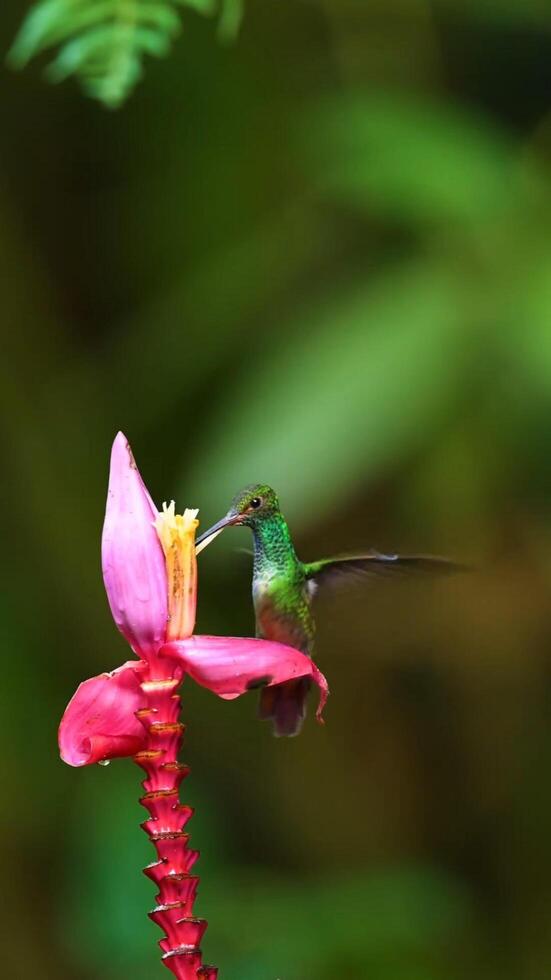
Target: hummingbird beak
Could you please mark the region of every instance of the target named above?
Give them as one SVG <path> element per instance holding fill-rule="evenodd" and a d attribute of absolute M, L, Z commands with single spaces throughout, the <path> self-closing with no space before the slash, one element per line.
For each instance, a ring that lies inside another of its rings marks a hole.
<path fill-rule="evenodd" d="M 241 523 L 241 515 L 228 514 L 200 535 L 196 540 L 196 555 L 206 548 L 226 527 Z"/>

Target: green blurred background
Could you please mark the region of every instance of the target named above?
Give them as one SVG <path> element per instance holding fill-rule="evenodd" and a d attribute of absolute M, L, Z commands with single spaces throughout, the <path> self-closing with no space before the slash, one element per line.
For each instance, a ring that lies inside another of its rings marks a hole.
<path fill-rule="evenodd" d="M 184 689 L 185 751 L 193 771 L 183 794 L 197 808 L 192 841 L 202 850 L 199 912 L 211 920 L 203 950 L 227 980 L 545 980 L 551 969 L 551 6 L 529 0 L 249 0 L 237 41 L 221 46 L 213 22 L 184 9 L 184 30 L 169 59 L 149 62 L 144 81 L 124 108 L 114 114 L 83 98 L 74 82 L 50 88 L 35 65 L 23 73 L 1 72 L 0 222 L 2 351 L 0 374 L 4 572 L 0 600 L 2 648 L 2 777 L 3 975 L 18 980 L 148 980 L 165 975 L 154 946 L 160 932 L 145 918 L 154 890 L 139 870 L 153 855 L 139 824 L 138 771 L 128 762 L 74 772 L 58 760 L 55 728 L 78 681 L 126 660 L 127 648 L 111 622 L 101 578 L 99 548 L 111 438 L 119 427 L 127 434 L 154 498 L 202 508 L 203 528 L 221 515 L 241 483 L 273 482 L 303 558 L 364 549 L 439 552 L 475 563 L 478 571 L 450 582 L 381 584 L 319 601 L 317 659 L 332 687 L 323 730 L 310 717 L 300 738 L 278 742 L 256 718 L 254 696 L 227 704 L 189 683 Z M 201 556 L 199 630 L 235 634 L 252 632 L 249 537 L 235 530 Z M 4 0 L 0 14 L 4 50 L 17 32 L 24 4 Z"/>

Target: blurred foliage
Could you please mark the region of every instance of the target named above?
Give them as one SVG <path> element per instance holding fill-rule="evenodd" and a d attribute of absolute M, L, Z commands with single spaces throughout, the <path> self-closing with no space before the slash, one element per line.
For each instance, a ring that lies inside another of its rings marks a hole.
<path fill-rule="evenodd" d="M 449 582 L 378 587 L 319 601 L 317 658 L 332 686 L 324 730 L 310 720 L 299 740 L 277 741 L 255 719 L 254 698 L 226 704 L 190 684 L 184 698 L 193 842 L 202 850 L 199 912 L 210 918 L 204 952 L 228 980 L 468 980 L 545 980 L 551 972 L 550 720 L 551 428 L 551 37 L 548 5 L 534 0 L 250 0 L 237 45 L 214 45 L 209 21 L 186 10 L 186 40 L 169 59 L 149 64 L 148 80 L 117 115 L 102 112 L 70 86 L 46 88 L 29 73 L 6 73 L 0 99 L 4 140 L 0 170 L 3 354 L 0 365 L 4 572 L 0 611 L 4 674 L 0 697 L 4 721 L 3 868 L 7 893 L 3 971 L 18 980 L 147 980 L 163 972 L 155 951 L 157 932 L 144 913 L 154 894 L 139 869 L 152 858 L 140 822 L 138 774 L 129 763 L 75 773 L 58 762 L 55 728 L 78 681 L 121 662 L 125 650 L 108 614 L 98 560 L 110 442 L 118 427 L 127 432 L 154 498 L 199 506 L 206 524 L 221 516 L 240 484 L 260 480 L 276 485 L 303 558 L 367 548 L 448 553 L 479 565 L 477 573 Z M 228 531 L 201 558 L 199 630 L 235 634 L 251 632 L 249 536 Z M 21 6 L 9 0 L 0 13 L 6 45 L 17 29 Z"/>
<path fill-rule="evenodd" d="M 28 13 L 9 53 L 9 61 L 14 68 L 24 67 L 32 58 L 54 47 L 60 46 L 59 52 L 47 68 L 46 77 L 53 82 L 60 82 L 72 75 L 78 76 L 86 93 L 111 108 L 119 108 L 142 75 L 142 59 L 147 54 L 162 58 L 168 53 L 172 40 L 180 31 L 180 19 L 176 11 L 177 4 L 193 8 L 204 15 L 216 12 L 217 0 L 81 0 L 38 0 Z M 241 0 L 221 0 L 220 30 L 223 37 L 235 34 L 241 15 Z"/>

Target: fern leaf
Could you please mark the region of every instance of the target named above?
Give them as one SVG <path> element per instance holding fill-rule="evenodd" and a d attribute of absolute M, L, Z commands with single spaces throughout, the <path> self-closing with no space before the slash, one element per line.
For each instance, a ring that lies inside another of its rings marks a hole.
<path fill-rule="evenodd" d="M 182 26 L 176 6 L 187 6 L 206 16 L 220 12 L 219 34 L 224 38 L 235 36 L 242 16 L 242 0 L 38 0 L 28 13 L 8 54 L 8 63 L 15 68 L 24 68 L 35 56 L 58 49 L 46 70 L 46 77 L 53 82 L 59 82 L 73 75 L 77 76 L 86 93 L 111 108 L 121 106 L 142 74 L 142 63 L 145 55 L 164 57 Z"/>

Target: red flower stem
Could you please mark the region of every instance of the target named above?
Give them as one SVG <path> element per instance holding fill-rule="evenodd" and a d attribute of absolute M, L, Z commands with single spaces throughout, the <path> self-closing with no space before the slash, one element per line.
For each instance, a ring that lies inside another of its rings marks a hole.
<path fill-rule="evenodd" d="M 184 677 L 169 660 L 156 656 L 140 674 L 145 706 L 136 713 L 146 731 L 146 745 L 133 757 L 147 775 L 142 784 L 145 794 L 139 799 L 150 815 L 142 826 L 157 851 L 157 860 L 145 868 L 144 872 L 158 887 L 157 906 L 148 916 L 167 934 L 159 943 L 163 953 L 162 960 L 178 980 L 216 980 L 218 972 L 215 967 L 203 965 L 200 943 L 207 926 L 206 920 L 193 917 L 193 907 L 200 878 L 190 873 L 200 853 L 188 847 L 189 836 L 184 829 L 193 813 L 192 807 L 181 804 L 179 798 L 179 785 L 190 769 L 177 760 L 185 729 L 179 720 L 181 704 L 177 690 Z"/>

